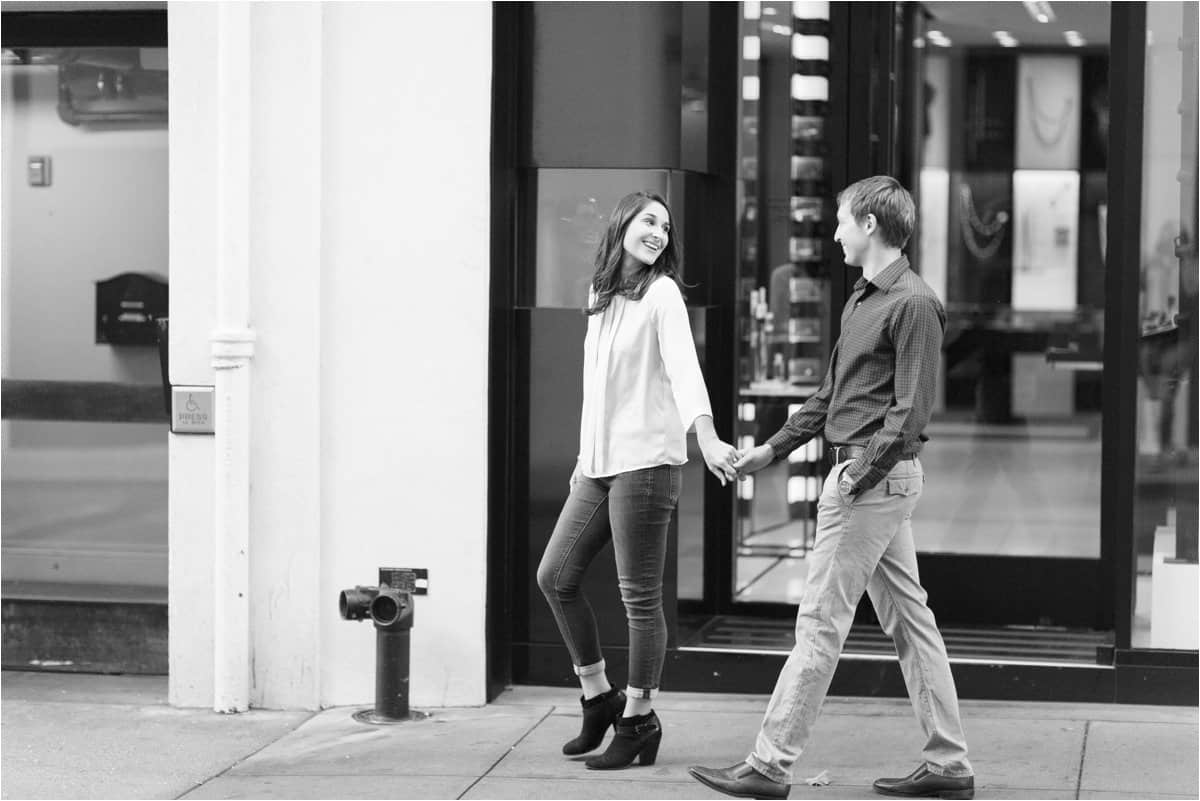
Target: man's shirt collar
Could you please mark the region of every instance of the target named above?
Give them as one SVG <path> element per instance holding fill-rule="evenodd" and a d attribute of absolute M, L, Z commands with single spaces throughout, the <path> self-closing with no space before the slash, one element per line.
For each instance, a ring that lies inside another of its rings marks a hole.
<path fill-rule="evenodd" d="M 875 277 L 873 281 L 860 277 L 853 287 L 854 291 L 863 291 L 869 283 L 876 288 L 886 292 L 899 278 L 909 266 L 909 262 L 906 256 L 902 254 L 898 259 L 894 261 Z"/>

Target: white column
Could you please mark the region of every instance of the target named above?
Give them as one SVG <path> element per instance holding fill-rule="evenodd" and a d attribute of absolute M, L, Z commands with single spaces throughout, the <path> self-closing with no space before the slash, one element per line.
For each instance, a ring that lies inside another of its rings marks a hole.
<path fill-rule="evenodd" d="M 250 521 L 254 558 L 249 570 L 253 597 L 250 614 L 253 662 L 251 704 L 257 708 L 319 708 L 321 615 L 337 613 L 337 594 L 321 594 L 321 419 L 322 310 L 323 92 L 322 3 L 254 3 L 252 13 L 252 67 L 255 99 L 252 107 L 251 294 L 254 327 L 264 342 L 253 363 Z M 357 547 L 357 539 L 348 539 L 346 547 Z"/>
<path fill-rule="evenodd" d="M 223 1 L 218 8 L 218 58 L 216 63 L 218 180 L 217 217 L 217 328 L 211 337 L 216 399 L 215 432 L 214 690 L 212 707 L 221 713 L 248 710 L 250 694 L 249 577 L 249 466 L 251 362 L 254 351 L 254 332 L 249 329 L 250 129 L 251 70 L 250 65 L 251 4 Z"/>

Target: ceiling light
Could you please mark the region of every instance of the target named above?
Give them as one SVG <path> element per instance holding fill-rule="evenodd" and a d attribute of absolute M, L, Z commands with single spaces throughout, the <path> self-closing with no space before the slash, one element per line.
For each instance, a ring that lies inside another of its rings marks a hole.
<path fill-rule="evenodd" d="M 1048 23 L 1056 19 L 1055 14 L 1051 7 L 1050 3 L 1043 0 L 1025 0 L 1023 4 L 1031 17 L 1039 23 Z"/>
<path fill-rule="evenodd" d="M 1007 31 L 994 31 L 992 35 L 999 45 L 1003 47 L 1016 47 L 1020 43 Z"/>
<path fill-rule="evenodd" d="M 767 16 L 773 16 L 777 13 L 776 9 L 772 6 L 764 6 L 761 11 L 762 15 Z"/>
<path fill-rule="evenodd" d="M 1078 31 L 1070 30 L 1064 32 L 1063 35 L 1066 42 L 1069 46 L 1076 47 L 1081 47 L 1085 45 L 1086 41 Z"/>

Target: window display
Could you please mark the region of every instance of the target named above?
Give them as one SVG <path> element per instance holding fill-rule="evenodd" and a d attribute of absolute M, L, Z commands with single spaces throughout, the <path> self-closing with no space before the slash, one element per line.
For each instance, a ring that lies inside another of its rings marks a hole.
<path fill-rule="evenodd" d="M 1021 169 L 1049 169 L 1056 170 L 1077 169 L 1079 165 L 1081 67 L 1079 58 L 1071 56 L 1039 56 L 1022 56 L 1017 59 L 1018 87 L 1016 133 L 1016 168 Z"/>
<path fill-rule="evenodd" d="M 830 347 L 828 241 L 832 234 L 826 134 L 829 92 L 829 39 L 828 2 L 744 4 L 740 156 L 742 201 L 739 324 L 739 447 L 752 447 L 778 428 L 787 416 L 815 391 L 823 377 Z M 762 577 L 775 563 L 769 559 L 803 556 L 812 545 L 824 447 L 819 440 L 738 485 L 739 509 L 737 591 Z"/>
<path fill-rule="evenodd" d="M 1012 306 L 1014 310 L 1052 310 L 1071 311 L 1076 308 L 1077 262 L 1080 177 L 1076 171 L 1016 170 L 1013 177 L 1014 223 L 1014 262 L 1012 292 Z"/>

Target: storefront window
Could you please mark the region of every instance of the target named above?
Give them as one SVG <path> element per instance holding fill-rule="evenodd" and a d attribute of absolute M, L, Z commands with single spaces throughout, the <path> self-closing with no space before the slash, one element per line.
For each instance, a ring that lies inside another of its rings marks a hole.
<path fill-rule="evenodd" d="M 901 121 L 914 140 L 901 144 L 895 174 L 907 177 L 919 206 L 917 233 L 906 248 L 915 268 L 942 299 L 948 319 L 937 399 L 925 452 L 926 488 L 913 520 L 920 553 L 985 560 L 994 557 L 1098 563 L 1101 554 L 1100 487 L 1108 113 L 1109 7 L 1076 3 L 1052 24 L 1041 23 L 1018 6 L 1006 11 L 1006 32 L 981 20 L 970 4 L 924 3 L 905 42 L 914 75 L 897 74 L 898 85 L 917 112 Z M 826 162 L 839 146 L 827 138 L 830 93 L 847 90 L 829 85 L 828 3 L 743 3 L 739 153 L 739 447 L 758 445 L 815 391 L 828 365 L 832 335 L 830 315 L 841 309 L 841 299 L 832 297 L 832 275 L 846 269 L 832 249 L 835 186 Z M 804 586 L 804 558 L 811 546 L 826 447 L 819 439 L 738 485 L 735 593 L 737 601 L 795 602 Z M 1036 622 L 1057 623 L 1067 616 L 1047 609 Z"/>
<path fill-rule="evenodd" d="M 124 296 L 119 332 L 101 312 L 97 286 L 124 282 L 133 273 L 138 285 L 160 287 L 163 301 L 168 270 L 168 219 L 167 52 L 165 48 L 112 47 L 54 48 L 9 47 L 3 51 L 3 341 L 6 419 L 3 424 L 3 587 L 5 601 L 167 601 L 167 421 L 151 422 L 122 406 L 113 412 L 115 387 L 126 397 L 150 397 L 151 408 L 162 409 L 162 379 L 154 316 L 165 314 L 148 296 Z M 9 648 L 9 618 L 5 614 L 5 649 Z"/>
<path fill-rule="evenodd" d="M 1137 585 L 1132 642 L 1134 647 L 1193 649 L 1198 648 L 1197 589 L 1197 382 L 1197 6 L 1191 3 L 1147 3 L 1139 312 L 1140 321 L 1135 500 Z"/>

